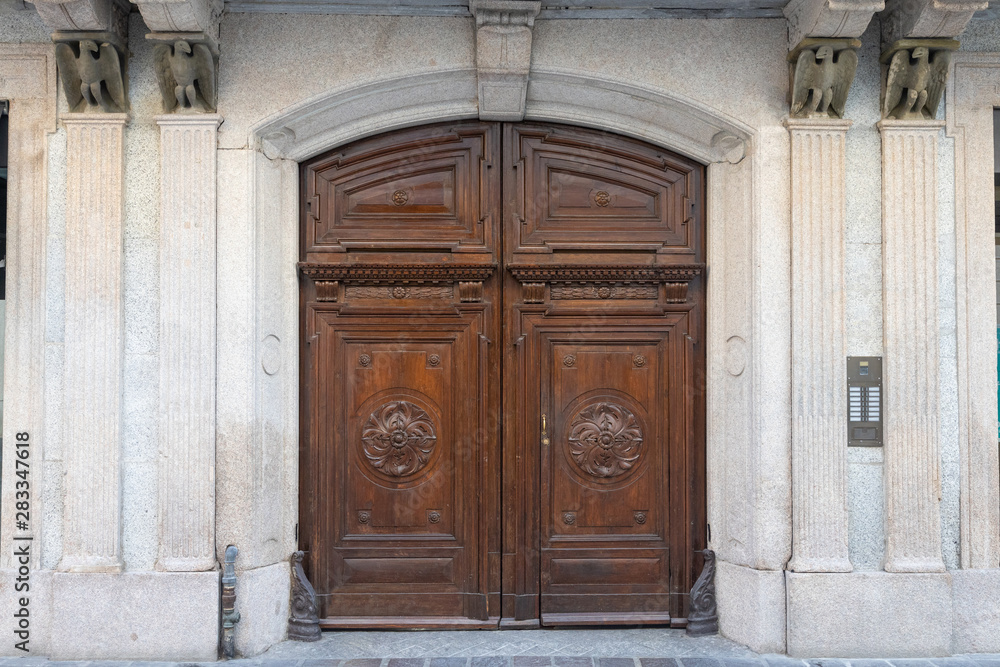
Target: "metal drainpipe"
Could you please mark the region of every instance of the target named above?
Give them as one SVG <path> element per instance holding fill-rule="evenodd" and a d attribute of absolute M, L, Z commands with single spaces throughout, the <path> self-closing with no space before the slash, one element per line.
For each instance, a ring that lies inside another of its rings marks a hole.
<path fill-rule="evenodd" d="M 240 619 L 240 614 L 235 609 L 236 596 L 235 589 L 236 582 L 235 563 L 239 548 L 230 544 L 226 549 L 225 554 L 224 570 L 222 578 L 222 592 L 221 596 L 222 612 L 222 634 L 221 645 L 223 655 L 227 658 L 235 658 L 234 631 L 234 626 Z"/>

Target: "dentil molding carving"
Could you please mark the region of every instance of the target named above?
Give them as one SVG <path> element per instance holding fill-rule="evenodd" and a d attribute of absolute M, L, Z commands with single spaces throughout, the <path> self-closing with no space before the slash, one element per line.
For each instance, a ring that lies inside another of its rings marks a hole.
<path fill-rule="evenodd" d="M 523 119 L 530 63 L 534 20 L 540 10 L 540 2 L 524 0 L 470 0 L 470 10 L 476 18 L 476 60 L 478 80 L 479 116 L 484 120 L 518 121 Z"/>
<path fill-rule="evenodd" d="M 164 111 L 169 113 L 175 110 L 182 112 L 203 112 L 214 113 L 216 109 L 216 77 L 218 57 L 218 51 L 214 43 L 203 37 L 200 41 L 194 38 L 170 40 L 169 37 L 154 36 L 165 40 L 154 47 L 154 58 L 157 78 L 161 93 Z"/>
<path fill-rule="evenodd" d="M 858 60 L 856 50 L 861 45 L 859 40 L 827 39 L 808 39 L 799 44 L 788 56 L 789 62 L 794 64 L 792 75 L 790 116 L 794 118 L 843 118 L 847 97 L 855 75 Z"/>
<path fill-rule="evenodd" d="M 94 33 L 57 33 L 53 36 L 56 43 L 56 60 L 70 112 L 91 112 L 124 113 L 128 111 L 126 50 L 122 40 L 112 32 Z"/>
<path fill-rule="evenodd" d="M 881 60 L 887 67 L 882 106 L 882 117 L 900 120 L 933 120 L 945 90 L 949 69 L 951 54 L 960 44 L 954 40 L 901 40 L 882 53 Z"/>

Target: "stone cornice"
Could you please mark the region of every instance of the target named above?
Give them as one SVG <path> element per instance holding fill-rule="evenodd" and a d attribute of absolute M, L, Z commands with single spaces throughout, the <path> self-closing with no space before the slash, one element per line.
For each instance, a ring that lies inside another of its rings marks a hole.
<path fill-rule="evenodd" d="M 161 0 L 157 1 L 137 0 L 137 5 L 148 27 L 155 32 L 178 33 L 176 32 L 204 33 L 214 39 L 218 38 L 219 23 L 223 10 L 223 0 Z"/>

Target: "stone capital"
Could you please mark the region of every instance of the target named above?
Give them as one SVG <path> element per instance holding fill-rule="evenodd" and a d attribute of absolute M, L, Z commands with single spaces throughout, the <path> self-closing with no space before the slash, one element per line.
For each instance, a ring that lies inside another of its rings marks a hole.
<path fill-rule="evenodd" d="M 885 5 L 883 0 L 792 0 L 785 6 L 784 13 L 788 21 L 789 49 L 793 48 L 803 40 L 810 37 L 835 38 L 858 38 L 864 32 L 875 13 L 883 10 Z"/>
<path fill-rule="evenodd" d="M 900 40 L 932 38 L 948 39 L 957 37 L 962 33 L 975 12 L 986 9 L 988 5 L 987 0 L 887 0 L 885 8 L 881 13 L 883 49 Z"/>
<path fill-rule="evenodd" d="M 525 102 L 531 57 L 533 20 L 540 10 L 540 2 L 521 0 L 470 0 L 470 10 L 476 18 L 476 57 L 480 118 L 487 120 L 501 120 L 514 121 L 523 119 L 525 111 Z"/>
<path fill-rule="evenodd" d="M 147 25 L 153 32 L 172 33 L 186 32 L 193 33 L 203 33 L 213 39 L 218 39 L 219 31 L 219 23 L 223 10 L 223 0 L 159 0 L 155 1 L 139 0 L 137 5 Z"/>
<path fill-rule="evenodd" d="M 832 39 L 810 38 L 804 40 L 791 50 L 788 56 L 790 67 L 790 117 L 795 118 L 843 118 L 848 94 L 854 79 L 858 61 L 856 50 L 861 45 L 858 39 Z"/>

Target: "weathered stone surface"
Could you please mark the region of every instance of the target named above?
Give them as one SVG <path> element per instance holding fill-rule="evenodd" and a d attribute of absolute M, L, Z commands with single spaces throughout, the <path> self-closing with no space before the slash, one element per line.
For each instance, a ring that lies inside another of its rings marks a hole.
<path fill-rule="evenodd" d="M 844 118 L 845 106 L 857 67 L 858 56 L 855 50 L 862 44 L 856 40 L 811 39 L 804 41 L 789 54 L 789 60 L 794 63 L 792 82 L 790 115 L 794 118 Z"/>
<path fill-rule="evenodd" d="M 846 392 L 845 251 L 844 239 L 846 198 L 845 142 L 850 122 L 827 119 L 790 119 L 786 124 L 791 135 L 792 247 L 792 283 L 799 287 L 792 292 L 793 424 L 792 459 L 793 506 L 792 524 L 792 558 L 788 569 L 803 572 L 844 572 L 852 570 L 848 555 L 847 472 Z"/>
<path fill-rule="evenodd" d="M 236 596 L 240 622 L 236 625 L 235 640 L 238 655 L 249 657 L 259 654 L 285 638 L 288 625 L 289 611 L 290 576 L 288 561 L 269 566 L 237 572 Z"/>
<path fill-rule="evenodd" d="M 476 18 L 476 59 L 479 99 L 479 117 L 485 120 L 499 120 L 516 121 L 524 119 L 525 99 L 531 62 L 532 32 L 535 17 L 540 9 L 540 2 L 528 0 L 470 0 L 470 10 Z"/>
<path fill-rule="evenodd" d="M 123 0 L 40 0 L 34 4 L 39 15 L 51 31 L 60 32 L 103 32 L 112 33 L 120 42 L 124 42 L 127 34 L 127 18 L 129 11 L 129 4 Z"/>
<path fill-rule="evenodd" d="M 727 638 L 745 645 L 755 651 L 763 653 L 783 653 L 785 649 L 785 587 L 784 574 L 779 571 L 763 571 L 719 561 L 717 565 L 716 584 L 719 608 L 719 621 L 721 634 Z"/>
<path fill-rule="evenodd" d="M 847 657 L 924 657 L 950 655 L 951 651 L 952 619 L 951 578 L 946 574 L 898 574 L 882 572 L 861 573 L 787 573 L 788 654 L 797 657 L 832 655 Z"/>
<path fill-rule="evenodd" d="M 223 10 L 223 0 L 163 0 L 155 1 L 140 0 L 137 4 L 143 18 L 150 30 L 157 32 L 204 32 L 214 37 L 218 36 L 219 21 Z"/>
<path fill-rule="evenodd" d="M 892 572 L 932 572 L 944 570 L 941 547 L 940 510 L 939 375 L 937 197 L 937 138 L 943 121 L 881 121 L 883 149 L 883 262 L 885 427 L 886 521 L 886 547 L 885 570 Z"/>
<path fill-rule="evenodd" d="M 1000 570 L 996 569 L 986 570 L 955 570 L 951 572 L 953 589 L 953 628 L 954 635 L 952 649 L 954 653 L 1000 653 Z"/>
<path fill-rule="evenodd" d="M 219 572 L 196 573 L 129 572 L 118 574 L 55 573 L 53 577 L 51 658 L 57 660 L 143 660 L 212 661 L 216 659 L 218 648 Z"/>
<path fill-rule="evenodd" d="M 988 4 L 986 0 L 887 0 L 881 16 L 883 44 L 889 45 L 901 39 L 941 38 L 952 38 L 960 35 L 963 31 L 975 12 L 987 9 Z"/>
<path fill-rule="evenodd" d="M 1000 55 L 960 53 L 953 54 L 953 78 L 948 90 L 948 135 L 954 139 L 956 181 L 955 185 L 956 303 L 958 424 L 960 485 L 960 558 L 962 567 L 972 569 L 996 568 L 1000 558 L 1000 467 L 997 444 L 997 370 L 994 364 L 980 362 L 995 353 L 996 311 L 994 306 L 996 293 L 993 229 L 982 221 L 990 220 L 994 210 L 992 183 L 993 146 L 980 138 L 991 135 L 993 127 L 993 108 L 1000 105 Z"/>
<path fill-rule="evenodd" d="M 65 448 L 65 488 L 63 554 L 58 569 L 74 572 L 117 572 L 121 570 L 121 483 L 120 474 L 123 358 L 122 277 L 124 199 L 123 184 L 123 132 L 128 119 L 125 114 L 70 114 L 62 119 L 67 128 L 66 307 L 65 377 L 73 380 L 65 382 L 64 433 L 73 434 L 73 446 Z"/>
<path fill-rule="evenodd" d="M 849 38 L 857 38 L 861 36 L 870 22 L 874 13 L 881 11 L 885 6 L 883 0 L 791 0 L 783 9 L 788 22 L 789 49 L 808 37 Z"/>
<path fill-rule="evenodd" d="M 159 569 L 178 571 L 202 571 L 216 568 L 215 538 L 216 338 L 216 158 L 217 128 L 222 118 L 212 115 L 158 116 L 161 133 L 160 275 L 159 457 Z"/>

